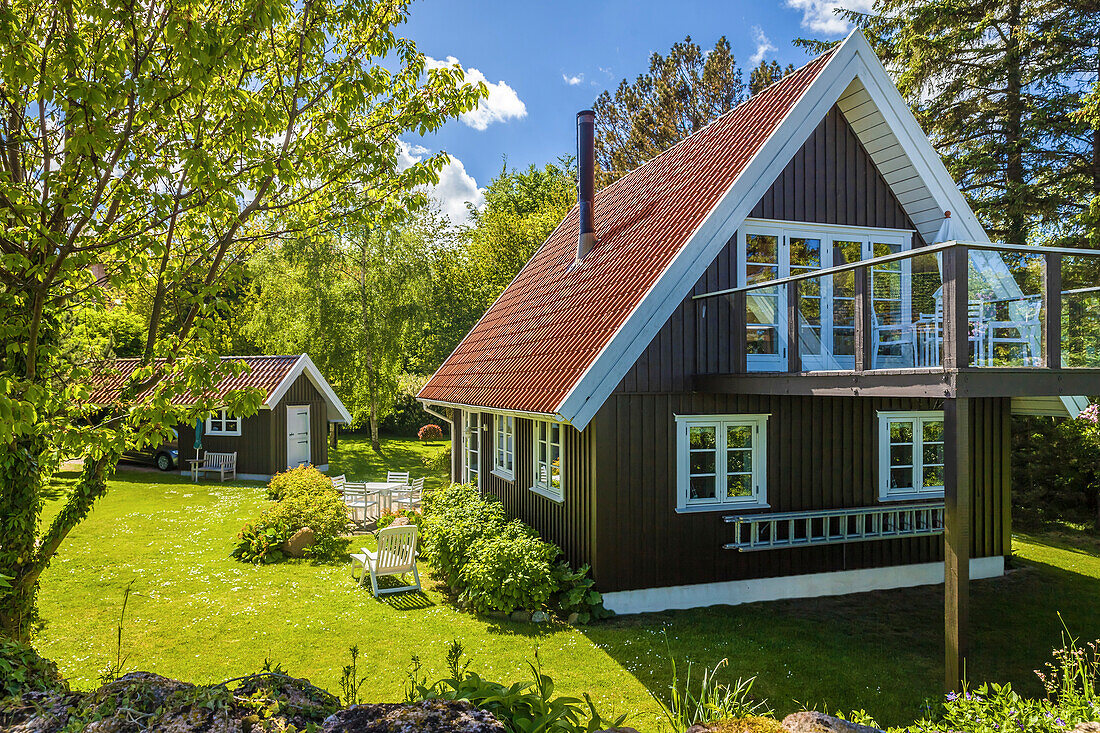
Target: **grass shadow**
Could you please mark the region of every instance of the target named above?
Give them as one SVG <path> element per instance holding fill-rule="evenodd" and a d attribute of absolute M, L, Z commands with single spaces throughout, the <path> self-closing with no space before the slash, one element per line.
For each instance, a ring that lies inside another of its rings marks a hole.
<path fill-rule="evenodd" d="M 397 610 L 407 611 L 416 610 L 421 610 L 433 607 L 437 605 L 433 600 L 422 591 L 412 591 L 408 592 L 388 594 L 380 595 L 377 600 Z"/>

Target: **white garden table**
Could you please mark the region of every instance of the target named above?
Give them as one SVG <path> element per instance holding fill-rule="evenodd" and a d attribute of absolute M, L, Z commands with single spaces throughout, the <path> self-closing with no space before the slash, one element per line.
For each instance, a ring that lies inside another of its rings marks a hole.
<path fill-rule="evenodd" d="M 408 485 L 395 482 L 367 482 L 362 485 L 365 487 L 367 496 L 374 496 L 378 497 L 378 504 L 380 513 L 391 511 L 393 496 L 409 489 Z"/>

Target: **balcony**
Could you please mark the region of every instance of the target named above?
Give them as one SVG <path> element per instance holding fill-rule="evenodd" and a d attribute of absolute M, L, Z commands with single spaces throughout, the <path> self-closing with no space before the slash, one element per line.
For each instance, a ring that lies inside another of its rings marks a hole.
<path fill-rule="evenodd" d="M 845 394 L 890 396 L 971 397 L 1096 394 L 1100 387 L 1100 251 L 953 241 L 911 250 L 876 252 L 847 263 L 841 247 L 833 247 L 833 267 L 820 268 L 820 258 L 791 247 L 788 277 L 774 278 L 775 270 L 746 263 L 746 285 L 693 296 L 698 304 L 720 302 L 730 313 L 734 365 L 728 373 L 695 375 L 696 389 L 706 391 L 775 394 Z"/>

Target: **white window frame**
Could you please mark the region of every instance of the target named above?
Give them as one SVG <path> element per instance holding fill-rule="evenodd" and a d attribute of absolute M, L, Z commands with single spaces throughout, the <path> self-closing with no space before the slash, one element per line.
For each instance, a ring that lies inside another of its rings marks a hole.
<path fill-rule="evenodd" d="M 480 423 L 480 413 L 468 411 L 463 411 L 462 449 L 463 467 L 463 473 L 462 477 L 463 483 L 480 485 L 480 466 L 481 446 Z"/>
<path fill-rule="evenodd" d="M 552 500 L 560 503 L 564 502 L 565 488 L 566 481 L 565 476 L 566 458 L 564 437 L 566 425 L 554 421 L 534 419 L 532 423 L 531 453 L 532 463 L 532 484 L 530 490 Z M 541 481 L 541 463 L 539 459 L 539 448 L 545 442 L 549 461 L 550 447 L 555 444 L 551 437 L 553 425 L 558 428 L 558 438 L 557 442 L 559 466 L 558 472 L 559 480 L 556 487 L 550 477 L 549 467 L 547 467 L 547 481 Z M 547 436 L 544 441 L 541 436 L 544 427 Z"/>
<path fill-rule="evenodd" d="M 493 419 L 493 468 L 492 473 L 505 480 L 514 481 L 515 451 L 515 416 L 503 414 L 494 414 Z"/>
<path fill-rule="evenodd" d="M 213 436 L 241 436 L 241 419 L 230 414 L 226 408 L 220 408 L 208 417 L 205 422 L 205 434 Z M 230 430 L 225 428 L 227 423 L 231 423 L 235 425 L 235 429 Z M 220 427 L 216 429 L 213 426 L 216 422 Z"/>
<path fill-rule="evenodd" d="M 871 259 L 875 244 L 898 245 L 903 252 L 912 248 L 913 230 L 823 224 L 750 218 L 738 229 L 737 282 L 739 286 L 747 285 L 747 237 L 752 234 L 778 237 L 777 252 L 778 277 L 787 277 L 790 273 L 790 239 L 797 237 L 820 239 L 820 264 L 823 269 L 832 266 L 834 241 L 860 242 L 862 259 Z M 833 339 L 833 283 L 831 277 L 822 279 L 820 292 L 821 304 L 822 354 L 803 356 L 803 367 L 806 371 L 854 368 L 854 357 L 835 354 Z M 779 286 L 777 322 L 778 354 L 747 354 L 747 367 L 749 371 L 785 371 L 787 364 L 787 289 Z M 911 271 L 912 260 L 900 260 L 902 321 L 911 321 L 912 315 Z"/>
<path fill-rule="evenodd" d="M 933 421 L 944 422 L 944 411 L 878 411 L 878 419 L 879 501 L 884 502 L 944 498 L 944 486 L 928 488 L 923 487 L 924 460 L 923 441 L 923 427 L 925 422 Z M 912 423 L 913 437 L 913 478 L 914 485 L 911 490 L 892 490 L 890 486 L 890 446 L 889 423 L 907 421 Z"/>
<path fill-rule="evenodd" d="M 729 414 L 725 415 L 675 415 L 677 430 L 677 512 L 690 512 L 740 509 L 768 508 L 766 478 L 767 454 L 767 424 L 770 414 Z M 715 498 L 699 499 L 690 499 L 690 428 L 695 427 L 712 427 L 716 427 L 716 494 Z M 717 480 L 717 476 L 726 477 L 727 445 L 727 430 L 728 426 L 748 426 L 753 428 L 752 465 L 751 469 L 753 492 L 750 496 L 729 497 L 725 496 L 726 482 Z"/>

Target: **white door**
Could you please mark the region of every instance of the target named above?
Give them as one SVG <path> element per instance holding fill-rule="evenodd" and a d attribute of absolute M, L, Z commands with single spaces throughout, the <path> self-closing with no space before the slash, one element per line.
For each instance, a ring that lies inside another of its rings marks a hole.
<path fill-rule="evenodd" d="M 310 409 L 308 404 L 298 406 L 288 406 L 287 423 L 287 464 L 289 468 L 311 463 L 310 442 Z"/>

